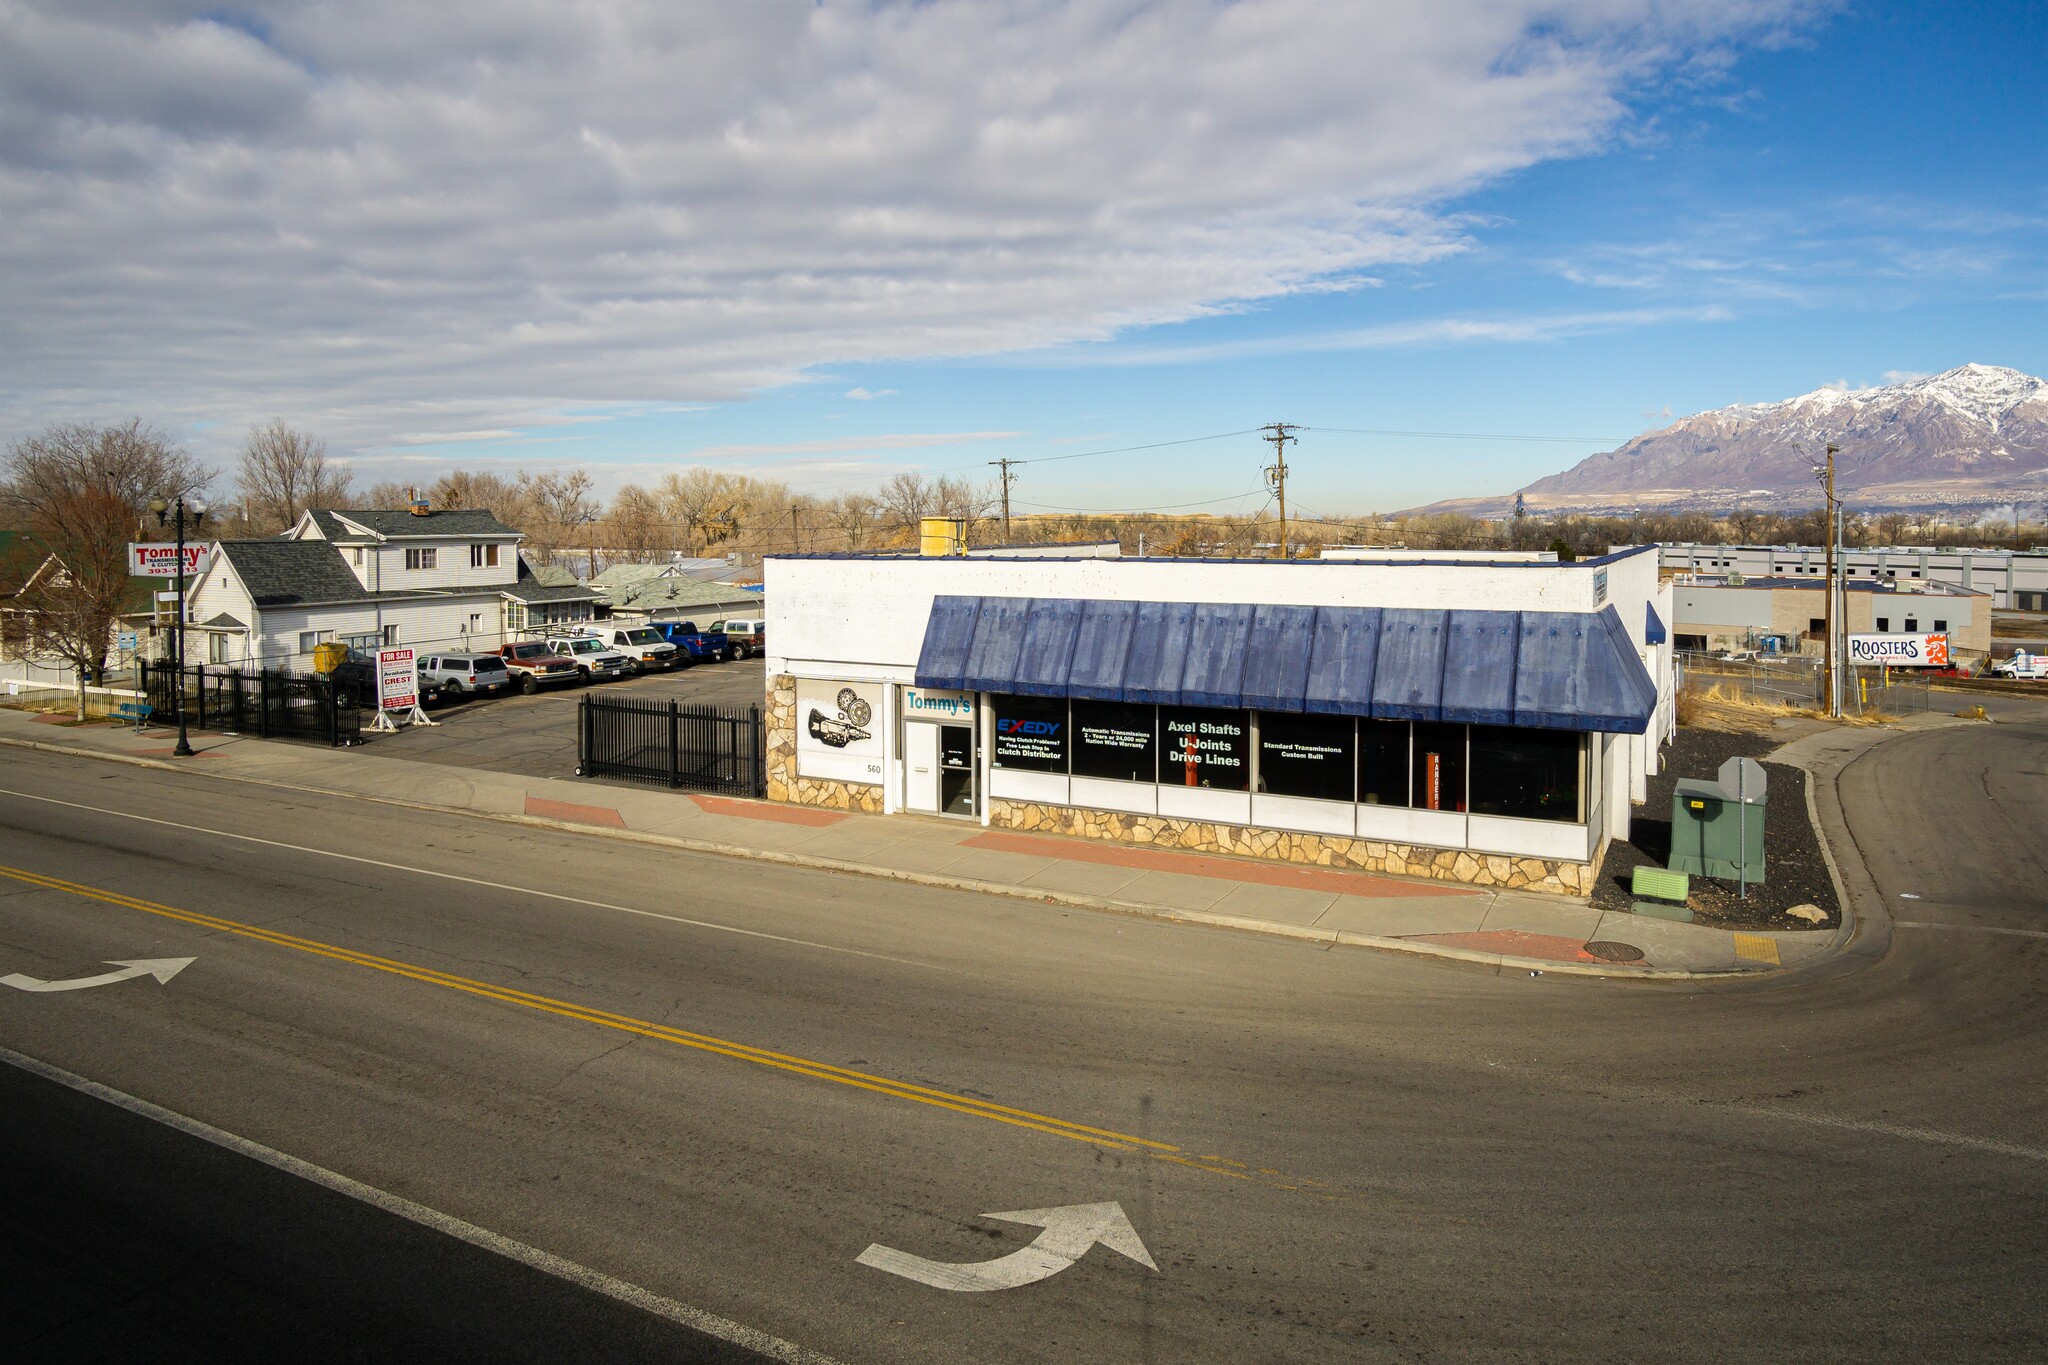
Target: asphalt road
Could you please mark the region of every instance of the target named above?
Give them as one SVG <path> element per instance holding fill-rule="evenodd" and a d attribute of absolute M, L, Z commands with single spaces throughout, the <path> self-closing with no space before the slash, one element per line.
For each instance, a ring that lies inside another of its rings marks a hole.
<path fill-rule="evenodd" d="M 843 1361 L 2039 1359 L 2048 1354 L 2048 1112 L 2041 1087 L 2048 924 L 2038 834 L 2048 823 L 2048 725 L 1998 725 L 1896 740 L 1846 771 L 1844 807 L 1891 905 L 1904 926 L 1885 960 L 1857 971 L 1708 988 L 1520 976 L 733 861 L 12 750 L 0 780 L 0 970 L 56 981 L 107 971 L 112 960 L 193 956 L 178 976 L 54 994 L 0 990 L 0 1040 L 9 1048 L 676 1301 Z M 16 1202 L 14 1245 L 80 1210 L 36 1291 L 34 1353 L 54 1356 L 132 1287 L 81 1259 L 101 1228 L 127 1264 L 193 1265 L 219 1237 L 190 1197 L 147 1195 L 151 1171 L 180 1169 L 123 1115 L 104 1133 L 77 1097 L 8 1080 L 9 1167 L 42 1193 Z M 192 1340 L 219 1341 L 254 1301 L 283 1319 L 331 1294 L 329 1261 L 384 1227 L 331 1200 L 293 1201 L 216 1154 L 217 1202 L 248 1240 L 216 1277 L 241 1287 L 217 1297 L 165 1272 Z M 702 1345 L 608 1298 L 574 1300 L 592 1334 L 581 1348 L 508 1330 L 521 1267 L 465 1268 L 427 1237 L 408 1255 L 451 1258 L 446 1276 L 387 1273 L 348 1284 L 354 1311 L 422 1344 L 476 1338 L 497 1358 L 635 1356 Z M 942 1262 L 977 1263 L 1020 1250 L 1038 1230 L 979 1215 L 1104 1201 L 1120 1203 L 1158 1270 L 1101 1247 L 1038 1284 L 992 1293 L 949 1293 L 859 1263 L 872 1243 Z M 313 1317 L 301 1357 L 366 1355 L 343 1316 Z"/>
<path fill-rule="evenodd" d="M 576 716 L 579 698 L 586 694 L 715 706 L 737 712 L 765 705 L 765 663 L 757 658 L 695 665 L 687 669 L 603 683 L 553 688 L 528 696 L 515 693 L 497 697 L 467 699 L 432 709 L 433 727 L 405 727 L 395 734 L 364 734 L 380 755 L 535 776 L 568 777 L 575 772 L 577 747 Z"/>

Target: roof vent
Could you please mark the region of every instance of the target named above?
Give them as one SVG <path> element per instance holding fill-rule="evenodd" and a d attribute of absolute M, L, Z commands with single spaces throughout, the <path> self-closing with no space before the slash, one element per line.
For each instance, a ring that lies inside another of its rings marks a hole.
<path fill-rule="evenodd" d="M 409 498 L 409 510 L 412 516 L 425 517 L 431 515 L 431 509 L 429 499 L 416 491 L 411 491 Z"/>

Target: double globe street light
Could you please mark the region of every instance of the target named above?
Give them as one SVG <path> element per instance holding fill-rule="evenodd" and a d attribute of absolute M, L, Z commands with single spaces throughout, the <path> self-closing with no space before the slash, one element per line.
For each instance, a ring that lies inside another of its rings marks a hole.
<path fill-rule="evenodd" d="M 186 661 L 184 550 L 187 512 L 191 514 L 195 531 L 201 528 L 208 509 L 203 502 L 180 495 L 172 500 L 157 494 L 148 505 L 161 527 L 170 523 L 174 516 L 176 529 L 177 585 L 174 630 L 175 651 L 174 682 L 178 723 L 178 739 L 173 751 L 174 756 L 191 756 L 195 753 L 189 743 L 183 681 Z"/>

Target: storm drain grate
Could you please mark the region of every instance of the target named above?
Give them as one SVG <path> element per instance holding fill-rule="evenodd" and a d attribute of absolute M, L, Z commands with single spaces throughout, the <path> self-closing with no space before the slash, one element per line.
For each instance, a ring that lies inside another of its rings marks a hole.
<path fill-rule="evenodd" d="M 1591 941 L 1584 944 L 1584 952 L 1603 961 L 1619 963 L 1642 961 L 1644 957 L 1643 951 L 1631 945 L 1612 941 Z"/>

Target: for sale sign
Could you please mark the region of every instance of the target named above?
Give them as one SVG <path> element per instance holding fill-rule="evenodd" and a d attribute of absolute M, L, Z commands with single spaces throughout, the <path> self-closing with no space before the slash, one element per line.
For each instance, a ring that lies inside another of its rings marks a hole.
<path fill-rule="evenodd" d="M 417 678 L 414 661 L 415 651 L 409 648 L 387 648 L 378 650 L 378 689 L 380 710 L 408 710 L 418 705 Z"/>
<path fill-rule="evenodd" d="M 129 575 L 171 578 L 196 575 L 207 561 L 211 547 L 208 543 L 184 544 L 182 561 L 177 543 L 129 543 Z"/>
<path fill-rule="evenodd" d="M 1931 634 L 1875 634 L 1850 636 L 1850 662 L 1855 665 L 1906 667 L 1947 667 L 1950 663 L 1948 636 L 1944 633 Z"/>

